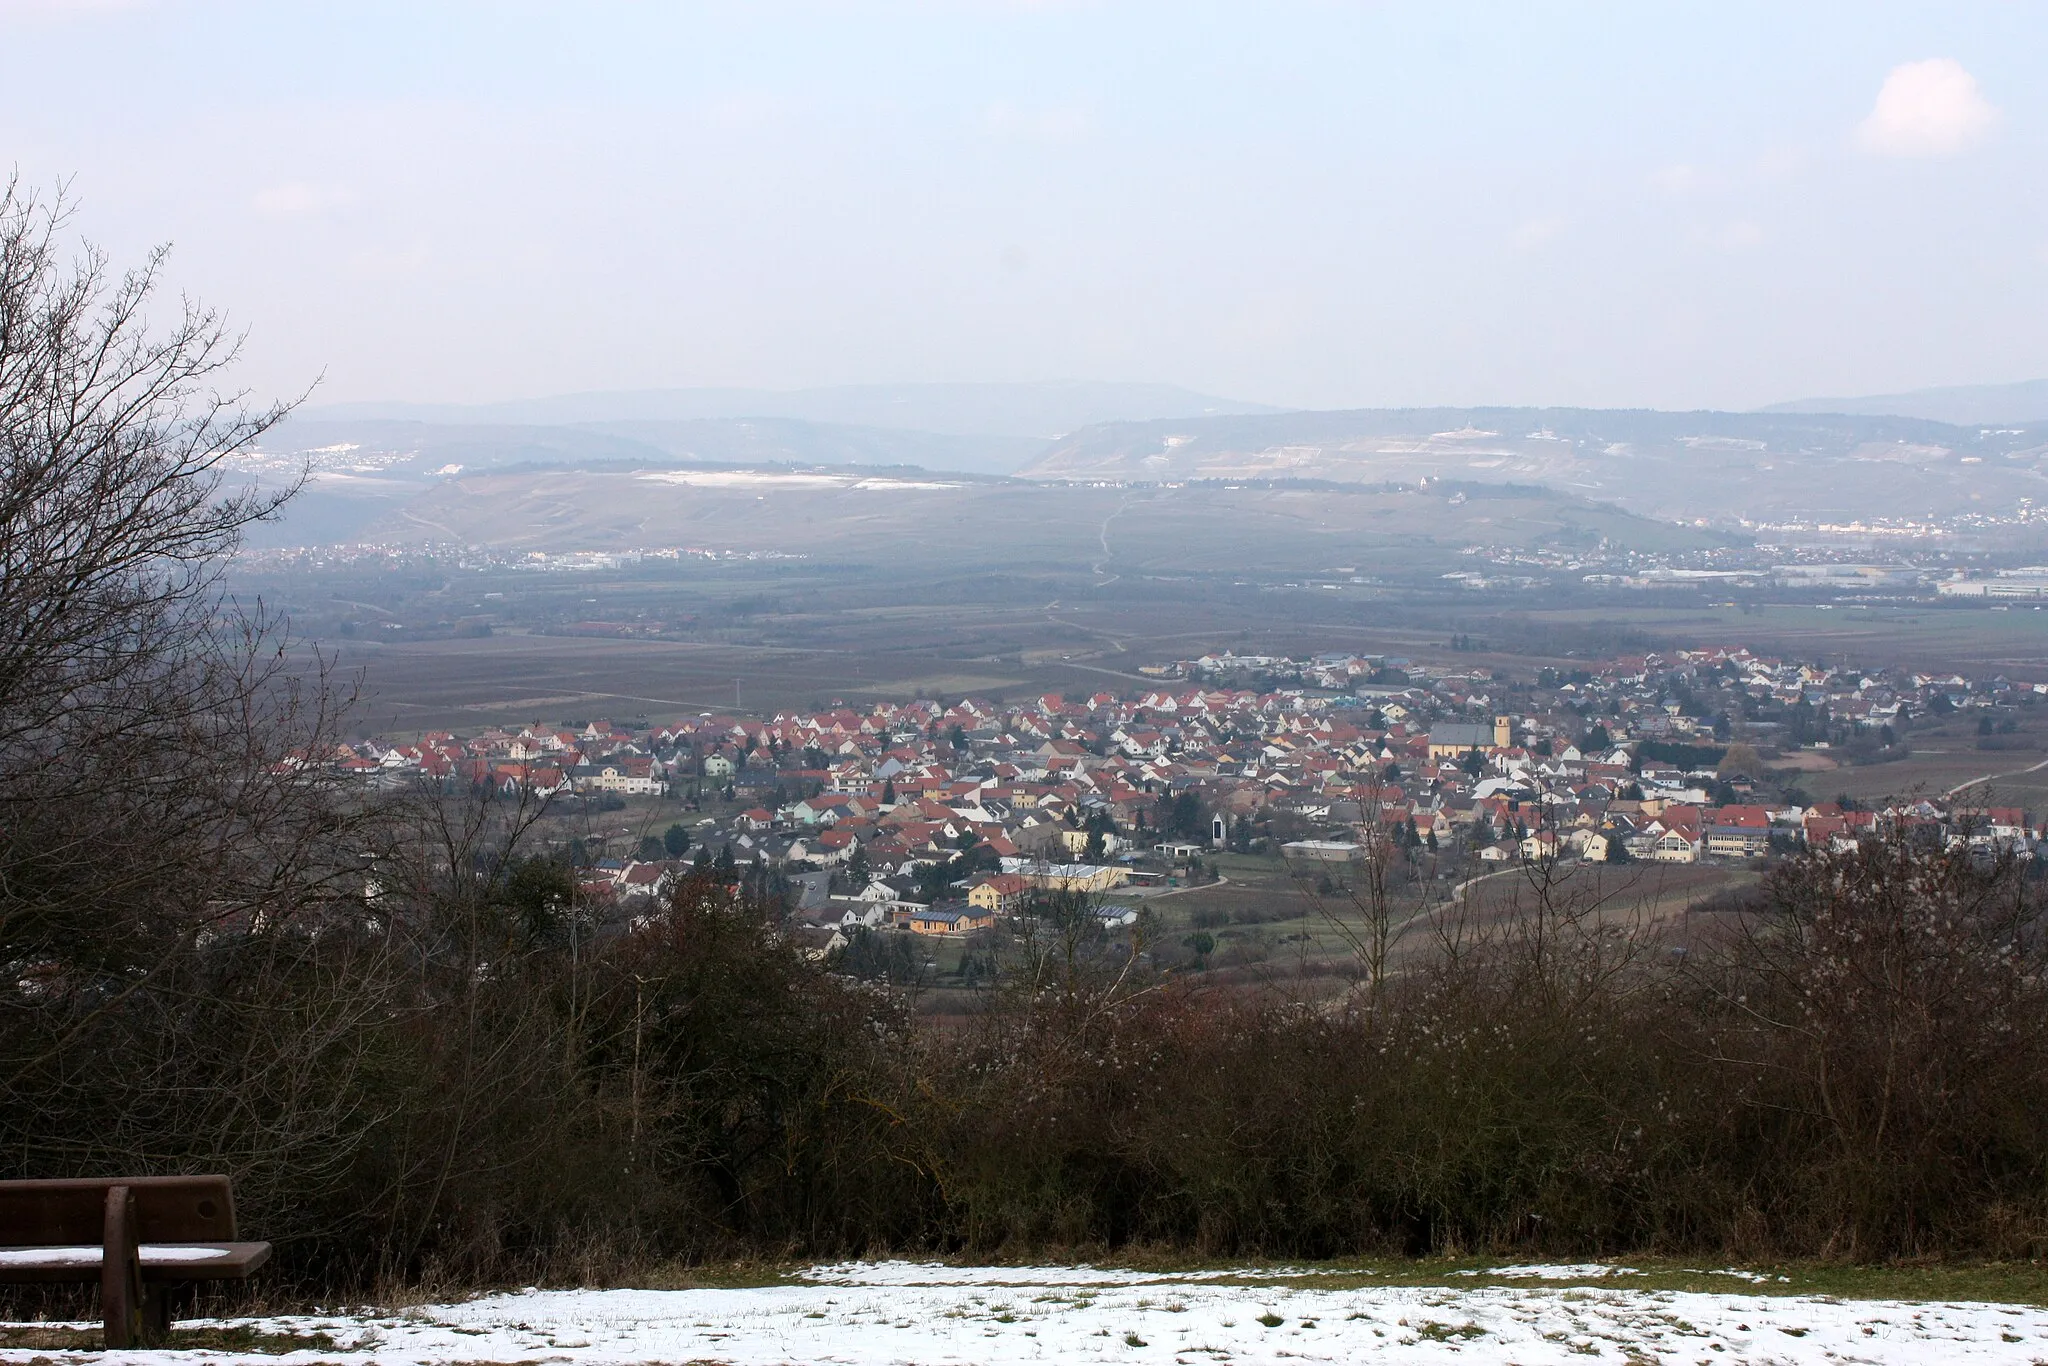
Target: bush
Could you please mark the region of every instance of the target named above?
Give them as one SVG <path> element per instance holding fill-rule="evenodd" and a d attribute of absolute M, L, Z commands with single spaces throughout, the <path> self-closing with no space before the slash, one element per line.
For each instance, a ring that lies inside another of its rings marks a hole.
<path fill-rule="evenodd" d="M 218 1168 L 235 1175 L 250 1231 L 280 1242 L 282 1271 L 324 1294 L 396 1280 L 465 1284 L 626 1277 L 662 1258 L 953 1251 L 987 1254 L 1140 1244 L 1204 1256 L 1316 1257 L 1407 1252 L 1789 1256 L 2040 1255 L 2048 1082 L 2038 889 L 2018 868 L 1897 841 L 1783 861 L 1754 895 L 1688 918 L 1686 954 L 1672 955 L 1656 926 L 1536 881 L 1508 916 L 1466 922 L 1450 907 L 1384 981 L 1314 1002 L 1151 973 L 1145 936 L 1106 932 L 1082 898 L 1042 897 L 1021 930 L 976 952 L 985 1008 L 940 1030 L 919 1027 L 896 992 L 844 976 L 796 951 L 767 904 L 710 877 L 688 879 L 661 912 L 606 930 L 559 863 L 510 857 L 382 859 L 387 889 L 357 912 L 223 933 L 177 956 L 137 989 L 85 1012 L 73 996 L 15 997 L 3 1022 L 17 1092 L 43 1098 L 4 1120 L 19 1175 Z M 1261 948 L 1197 932 L 1171 947 L 1222 967 Z M 902 939 L 870 931 L 852 942 L 887 950 Z"/>
<path fill-rule="evenodd" d="M 981 1036 L 927 1078 L 937 1108 L 926 1131 L 954 1235 L 981 1249 L 1138 1242 L 1204 1255 L 1302 1257 L 1405 1251 L 1525 1250 L 1577 1256 L 1657 1249 L 1751 1256 L 2037 1255 L 2048 1220 L 2037 1179 L 2048 1145 L 2033 1117 L 2048 1100 L 2038 916 L 2017 870 L 1895 842 L 1843 857 L 1808 855 L 1773 872 L 1762 896 L 1695 927 L 1695 952 L 1673 959 L 1642 926 L 1541 893 L 1503 928 L 1443 922 L 1440 949 L 1344 1009 L 1206 996 L 1188 986 L 1125 996 L 1098 986 L 1088 1009 L 1037 994 L 987 1018 Z"/>

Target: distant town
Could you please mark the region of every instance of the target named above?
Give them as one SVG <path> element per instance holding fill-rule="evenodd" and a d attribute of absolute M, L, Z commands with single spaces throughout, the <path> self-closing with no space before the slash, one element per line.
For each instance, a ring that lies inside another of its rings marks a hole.
<path fill-rule="evenodd" d="M 1916 722 L 1964 723 L 1991 766 L 2048 692 L 2048 684 L 1838 668 L 1718 648 L 1620 657 L 1566 673 L 1546 667 L 1530 678 L 1346 653 L 1294 658 L 1216 653 L 1144 666 L 1157 688 L 1009 701 L 920 699 L 761 716 L 715 713 L 625 727 L 608 720 L 357 743 L 331 755 L 331 768 L 382 787 L 425 778 L 450 789 L 488 788 L 504 797 L 642 814 L 642 834 L 577 849 L 583 894 L 624 904 L 657 897 L 694 868 L 771 873 L 782 880 L 801 926 L 825 936 L 884 924 L 935 936 L 985 930 L 1035 891 L 1106 893 L 1099 914 L 1127 920 L 1146 895 L 1213 879 L 1217 853 L 1264 855 L 1325 883 L 1392 849 L 1446 881 L 1524 864 L 1737 861 L 1916 829 L 1949 841 L 2028 855 L 2048 833 L 2025 808 L 1986 804 L 1975 785 L 1872 804 L 1829 795 L 1830 772 L 1907 758 Z"/>

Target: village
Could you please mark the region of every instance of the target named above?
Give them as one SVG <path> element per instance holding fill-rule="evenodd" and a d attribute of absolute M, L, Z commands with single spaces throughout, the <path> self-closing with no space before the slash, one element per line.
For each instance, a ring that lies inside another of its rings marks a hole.
<path fill-rule="evenodd" d="M 1006 702 L 925 698 L 760 717 L 712 714 L 627 729 L 608 720 L 359 743 L 336 752 L 333 768 L 381 787 L 421 781 L 549 806 L 582 822 L 560 839 L 587 898 L 629 909 L 652 901 L 693 870 L 773 877 L 797 929 L 836 949 L 848 932 L 891 926 L 921 936 L 960 937 L 990 928 L 1038 891 L 1086 893 L 1109 924 L 1130 922 L 1148 899 L 1215 881 L 1218 856 L 1262 856 L 1295 877 L 1341 887 L 1357 865 L 1387 855 L 1446 885 L 1520 864 L 1745 862 L 1907 830 L 2029 857 L 2044 833 L 2033 813 L 1972 787 L 1869 803 L 1826 795 L 1831 773 L 1907 759 L 1915 726 L 1960 726 L 1984 751 L 2032 744 L 2019 733 L 2048 689 L 2039 684 L 1824 667 L 1717 648 L 1615 658 L 1587 668 L 1513 677 L 1506 671 L 1340 653 L 1303 659 L 1220 653 L 1144 667 L 1160 686 Z"/>

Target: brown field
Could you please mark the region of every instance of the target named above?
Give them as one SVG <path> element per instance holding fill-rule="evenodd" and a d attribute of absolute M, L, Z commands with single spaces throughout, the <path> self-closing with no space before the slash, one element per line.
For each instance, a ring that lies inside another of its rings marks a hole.
<path fill-rule="evenodd" d="M 597 639 L 504 632 L 486 638 L 342 642 L 337 655 L 342 674 L 363 680 L 357 725 L 386 733 L 577 718 L 668 717 L 695 712 L 813 707 L 839 697 L 853 702 L 926 696 L 1016 697 L 1051 691 L 1081 695 L 1161 685 L 1136 667 L 1228 645 L 1244 650 L 1308 653 L 1335 648 L 1417 654 L 1442 647 L 1443 631 L 1328 619 L 1286 620 L 1237 604 L 1163 604 L 1142 611 L 1120 603 L 1030 607 L 901 606 L 774 622 L 774 634 L 804 644 Z"/>
<path fill-rule="evenodd" d="M 1547 889 L 1554 906 L 1598 906 L 1602 920 L 1650 923 L 1669 919 L 1693 905 L 1727 891 L 1736 891 L 1754 884 L 1759 876 L 1754 866 L 1734 861 L 1690 864 L 1570 865 L 1560 870 Z M 1470 885 L 1463 900 L 1480 924 L 1512 918 L 1539 906 L 1546 888 L 1535 870 L 1515 869 Z"/>
<path fill-rule="evenodd" d="M 1239 983 L 1278 973 L 1325 973 L 1350 967 L 1365 921 L 1361 904 L 1349 886 L 1325 894 L 1314 891 L 1314 872 L 1298 877 L 1275 860 L 1222 854 L 1216 860 L 1226 882 L 1149 900 L 1166 943 L 1176 944 L 1196 927 L 1197 912 L 1209 912 L 1218 968 Z M 1598 905 L 1598 918 L 1605 924 L 1670 925 L 1691 907 L 1722 894 L 1754 886 L 1760 874 L 1752 864 L 1718 863 L 1687 865 L 1569 865 L 1557 870 L 1549 889 L 1554 906 Z M 1448 880 L 1396 893 L 1397 957 L 1410 958 L 1432 951 L 1436 924 L 1480 940 L 1539 905 L 1538 879 L 1531 870 L 1513 868 L 1475 879 L 1457 900 Z M 1227 925 L 1212 923 L 1217 916 L 1229 916 Z M 1233 959 L 1254 959 L 1233 968 Z"/>
<path fill-rule="evenodd" d="M 1765 602 L 1745 611 L 1734 605 L 1701 608 L 1629 607 L 1607 611 L 1579 608 L 1529 611 L 1528 620 L 1568 625 L 1602 621 L 1625 624 L 1652 638 L 1693 645 L 1745 645 L 1758 653 L 1860 667 L 1902 666 L 1927 670 L 2006 675 L 2018 681 L 2048 681 L 2048 612 L 2019 604 L 2006 611 L 1909 603 L 1837 604 L 1830 607 Z"/>
<path fill-rule="evenodd" d="M 1583 612 L 1464 614 L 1439 606 L 1241 587 L 1182 591 L 1150 600 L 1054 584 L 1040 602 L 904 601 L 915 585 L 876 585 L 868 603 L 840 605 L 865 594 L 859 580 L 833 588 L 831 600 L 765 617 L 709 640 L 607 640 L 527 634 L 513 627 L 487 639 L 359 640 L 340 643 L 342 664 L 366 672 L 365 727 L 404 730 L 617 713 L 656 716 L 735 707 L 755 709 L 808 706 L 837 696 L 852 700 L 974 693 L 999 698 L 1049 691 L 1076 693 L 1156 685 L 1137 668 L 1222 648 L 1298 655 L 1340 649 L 1489 665 L 1526 678 L 1543 665 L 1574 667 L 1598 651 L 1585 632 L 1616 628 L 1669 644 L 1747 643 L 1756 650 L 1898 662 L 2048 679 L 2048 621 L 2032 613 L 1905 612 L 1879 638 L 1787 632 L 1791 622 L 1828 614 L 1772 608 L 1747 618 L 1736 612 L 1648 612 L 1602 623 Z M 1881 796 L 1921 787 L 1940 790 L 1980 775 L 2027 766 L 2011 753 L 1977 755 L 1974 735 L 1930 736 L 1916 727 L 1914 760 L 1877 769 L 1828 771 L 1830 755 L 1798 755 L 1785 765 L 1812 769 L 1805 785 L 1817 795 Z M 1514 652 L 1447 653 L 1452 630 L 1517 630 L 1523 639 Z"/>
<path fill-rule="evenodd" d="M 1843 765 L 1828 753 L 1806 750 L 1783 754 L 1770 761 L 1771 767 L 1804 774 L 1831 773 L 1840 769 Z"/>
<path fill-rule="evenodd" d="M 1545 665 L 1575 668 L 1619 653 L 1722 644 L 1833 664 L 1916 667 L 2048 681 L 2048 615 L 2020 606 L 2006 612 L 1896 603 L 1670 605 L 1652 596 L 1604 602 L 1564 581 L 1548 592 L 1464 591 L 1442 576 L 1475 563 L 1458 552 L 1469 542 L 1540 544 L 1586 530 L 1586 509 L 1553 496 L 1468 502 L 1369 489 L 1011 490 L 980 484 L 903 495 L 673 490 L 614 474 L 579 481 L 559 471 L 547 477 L 492 476 L 440 494 L 462 535 L 522 526 L 550 544 L 696 543 L 778 549 L 807 558 L 653 564 L 589 574 L 418 570 L 289 574 L 246 586 L 366 675 L 361 727 L 388 732 L 505 722 L 807 706 L 828 700 L 1126 690 L 1156 683 L 1137 668 L 1220 649 L 1298 655 L 1341 649 L 1496 668 L 1524 680 Z M 1987 772 L 1963 759 L 1883 777 L 1857 772 L 1841 790 L 1861 796 L 1925 781 L 1943 788 Z M 640 639 L 543 635 L 602 622 Z M 488 622 L 490 638 L 450 638 L 456 621 Z M 577 533 L 551 540 L 570 511 Z M 1453 655 L 1453 637 L 1477 644 Z"/>
<path fill-rule="evenodd" d="M 1973 802 L 2048 807 L 2048 718 L 2023 708 L 2018 731 L 1991 739 L 2000 748 L 1980 749 L 1976 718 L 1967 714 L 1939 722 L 1924 719 L 1911 726 L 1909 758 L 1895 762 L 1863 766 L 1843 764 L 1828 771 L 1803 773 L 1800 784 L 1813 796 L 1822 800 L 1844 794 L 1868 805 L 1920 795 L 1938 797 L 1969 785 Z"/>
<path fill-rule="evenodd" d="M 1921 795 L 1938 796 L 1968 784 L 1972 801 L 1987 804 L 2011 804 L 2038 808 L 2048 805 L 2048 756 L 2038 752 L 1977 752 L 1969 749 L 1945 753 L 1931 748 L 1917 751 L 1907 760 L 1891 764 L 1845 769 L 1809 780 L 1808 785 L 1816 797 L 1845 794 L 1869 804 Z"/>

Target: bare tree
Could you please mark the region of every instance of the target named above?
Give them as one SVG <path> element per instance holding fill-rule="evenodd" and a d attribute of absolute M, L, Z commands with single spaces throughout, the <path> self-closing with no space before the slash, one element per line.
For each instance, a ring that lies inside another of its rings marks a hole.
<path fill-rule="evenodd" d="M 283 406 L 251 408 L 220 386 L 239 346 L 219 315 L 185 300 L 160 318 L 161 249 L 136 269 L 117 274 L 97 249 L 72 255 L 66 202 L 8 184 L 0 192 L 0 968 L 0 1130 L 16 1149 L 105 1153 L 129 1127 L 105 1123 L 88 1092 L 128 1062 L 134 1086 L 167 1079 L 156 1044 L 129 1058 L 80 1056 L 135 1041 L 184 1037 L 167 1019 L 213 988 L 191 957 L 210 940 L 259 934 L 360 897 L 361 879 L 345 843 L 360 813 L 337 800 L 322 774 L 340 710 L 326 667 L 292 652 L 277 620 L 232 601 L 222 578 L 245 530 L 291 495 L 230 487 L 224 465 L 282 418 Z M 307 1026 L 333 1037 L 336 1015 Z"/>
<path fill-rule="evenodd" d="M 1426 905 L 1426 886 L 1418 879 L 1405 876 L 1404 850 L 1397 846 L 1388 825 L 1390 792 L 1382 771 L 1371 770 L 1359 795 L 1362 857 L 1354 866 L 1341 901 L 1319 895 L 1304 882 L 1304 891 L 1325 922 L 1349 949 L 1363 974 L 1367 1005 L 1376 1006 L 1384 996 L 1395 948 Z"/>
<path fill-rule="evenodd" d="M 2011 851 L 1975 851 L 1896 828 L 1847 852 L 1816 851 L 1775 868 L 1720 944 L 1708 944 L 1688 972 L 1715 1023 L 1701 1044 L 1708 1059 L 1749 1069 L 1744 1105 L 1782 1118 L 1820 1177 L 1814 1189 L 1834 1192 L 1852 1216 L 1843 1234 L 1850 1255 L 1862 1255 L 1861 1240 L 1927 1236 L 1967 1206 L 1972 1181 L 2016 1170 L 2038 1171 L 2038 1158 L 2015 1156 L 2039 1121 L 2028 1109 L 2048 1068 L 2040 1022 L 2044 1005 L 2044 907 L 2038 884 Z"/>
<path fill-rule="evenodd" d="M 117 278 L 96 249 L 68 267 L 61 258 L 67 213 L 61 198 L 46 205 L 11 182 L 0 196 L 0 653 L 0 741 L 13 744 L 59 733 L 71 719 L 103 709 L 105 690 L 161 670 L 165 655 L 197 649 L 211 628 L 220 575 L 245 526 L 274 512 L 292 492 L 222 494 L 221 462 L 251 445 L 287 411 L 282 405 L 251 411 L 213 386 L 235 359 L 238 343 L 217 314 L 185 301 L 169 328 L 152 329 L 146 311 L 157 291 L 164 250 Z M 158 694 L 157 702 L 211 700 L 192 677 L 182 696 Z"/>

